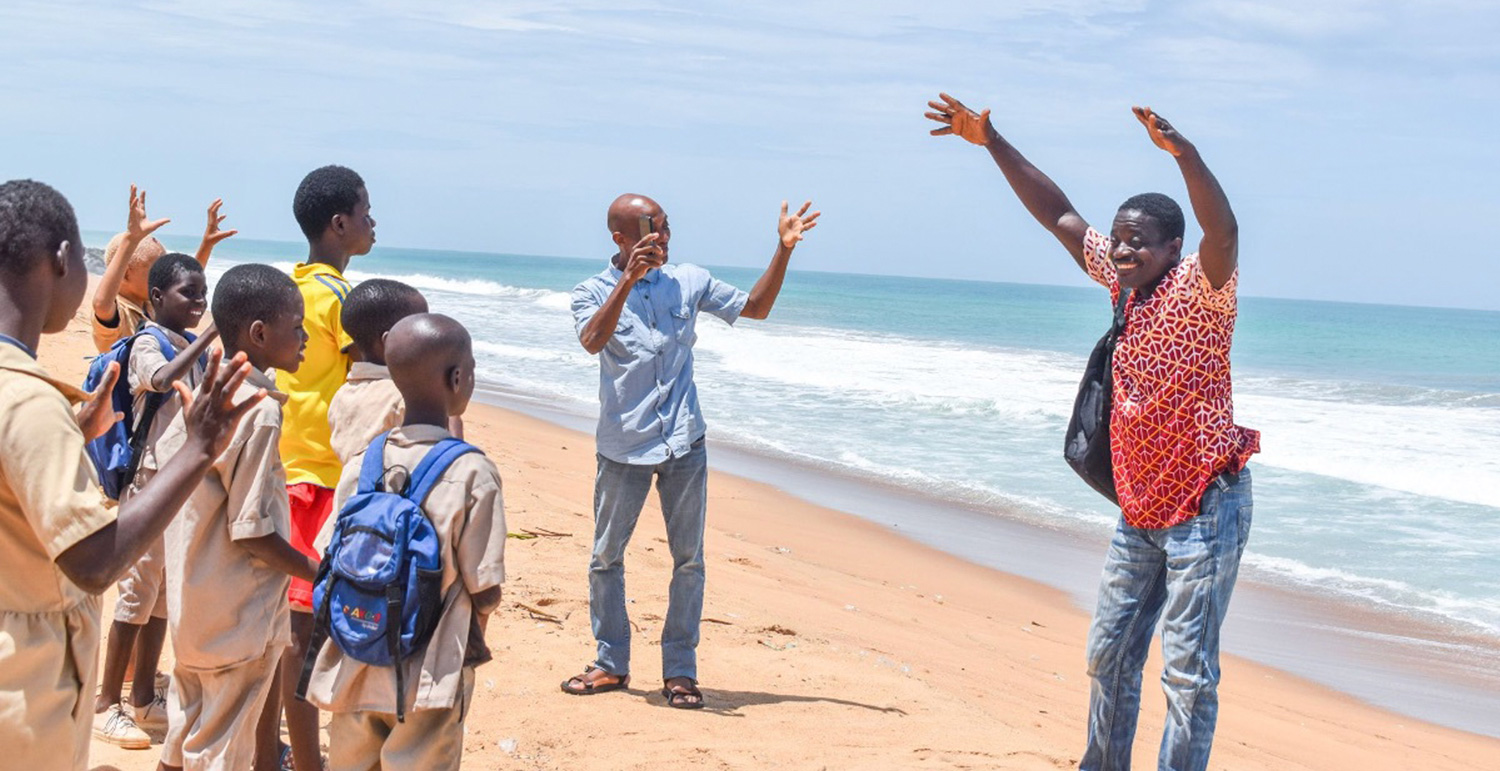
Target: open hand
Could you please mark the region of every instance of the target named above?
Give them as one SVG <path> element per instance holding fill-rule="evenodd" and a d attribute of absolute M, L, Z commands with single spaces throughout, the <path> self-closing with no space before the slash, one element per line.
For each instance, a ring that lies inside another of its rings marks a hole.
<path fill-rule="evenodd" d="M 139 242 L 170 221 L 170 219 L 148 220 L 146 213 L 146 191 L 137 189 L 132 183 L 130 191 L 130 204 L 126 234 L 128 238 Z"/>
<path fill-rule="evenodd" d="M 821 211 L 816 211 L 808 216 L 807 212 L 811 205 L 811 201 L 806 201 L 795 214 L 789 215 L 788 202 L 784 200 L 781 206 L 778 228 L 779 237 L 783 246 L 790 249 L 803 239 L 805 232 L 814 228 L 817 224 L 816 220 L 821 215 Z"/>
<path fill-rule="evenodd" d="M 120 372 L 118 363 L 111 363 L 99 384 L 88 396 L 87 400 L 82 403 L 75 414 L 76 421 L 87 441 L 91 441 L 105 434 L 117 422 L 123 419 L 123 413 L 114 411 L 112 403 L 112 391 L 118 380 Z"/>
<path fill-rule="evenodd" d="M 925 113 L 925 117 L 943 125 L 930 131 L 931 136 L 954 134 L 976 145 L 985 145 L 998 136 L 990 121 L 990 110 L 986 109 L 977 114 L 965 106 L 958 100 L 945 93 L 940 93 L 939 97 L 943 101 L 929 101 L 928 105 L 934 110 Z"/>
<path fill-rule="evenodd" d="M 237 405 L 232 400 L 251 370 L 245 352 L 239 352 L 225 364 L 220 349 L 214 349 L 209 353 L 206 371 L 195 394 L 180 380 L 172 383 L 184 402 L 182 411 L 189 442 L 194 442 L 212 458 L 216 458 L 225 450 L 241 419 L 268 394 L 263 388 Z"/>
<path fill-rule="evenodd" d="M 1155 113 L 1148 107 L 1135 106 L 1131 110 L 1137 118 L 1147 129 L 1149 135 L 1155 145 L 1175 156 L 1181 156 L 1191 145 L 1168 121 Z"/>
<path fill-rule="evenodd" d="M 203 245 L 210 248 L 214 247 L 220 242 L 237 234 L 237 229 L 221 230 L 220 227 L 227 215 L 220 215 L 219 211 L 223 203 L 222 199 L 218 198 L 208 207 L 207 224 L 203 238 Z"/>

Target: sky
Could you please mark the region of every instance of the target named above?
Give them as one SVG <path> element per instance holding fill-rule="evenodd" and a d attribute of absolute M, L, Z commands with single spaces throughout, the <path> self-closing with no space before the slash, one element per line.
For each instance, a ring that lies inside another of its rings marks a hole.
<path fill-rule="evenodd" d="M 1242 294 L 1500 310 L 1489 228 L 1500 227 L 1500 154 L 1494 138 L 1500 90 L 1500 4 L 1493 0 L 1093 0 L 778 2 L 296 2 L 285 0 L 94 2 L 9 0 L 0 18 L 0 178 L 43 179 L 70 197 L 86 230 L 122 229 L 130 183 L 147 188 L 150 215 L 173 217 L 168 234 L 199 234 L 208 201 L 223 196 L 229 224 L 251 238 L 300 241 L 289 203 L 303 174 L 328 162 L 351 166 L 366 179 L 383 246 L 604 258 L 613 251 L 603 222 L 608 203 L 623 191 L 652 195 L 672 216 L 674 259 L 713 265 L 760 266 L 771 256 L 780 201 L 810 199 L 825 214 L 793 259 L 795 269 L 1086 286 L 1071 258 L 1024 212 L 983 150 L 951 137 L 929 137 L 924 103 L 942 89 L 991 114 L 999 131 L 1060 185 L 1087 220 L 1104 228 L 1122 199 L 1152 189 L 1188 202 L 1172 157 L 1154 147 L 1129 111 L 1133 103 L 1152 106 L 1195 143 L 1227 192 L 1241 225 Z M 1189 247 L 1201 235 L 1189 215 Z"/>

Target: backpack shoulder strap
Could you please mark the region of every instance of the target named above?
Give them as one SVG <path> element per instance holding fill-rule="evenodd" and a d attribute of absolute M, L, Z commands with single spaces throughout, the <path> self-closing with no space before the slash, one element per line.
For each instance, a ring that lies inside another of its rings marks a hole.
<path fill-rule="evenodd" d="M 451 463 L 461 456 L 471 452 L 479 452 L 478 448 L 461 440 L 450 437 L 439 442 L 431 448 L 412 474 L 405 496 L 420 506 Z"/>
<path fill-rule="evenodd" d="M 148 333 L 152 335 L 158 342 L 165 357 L 169 360 L 175 358 L 178 353 L 176 347 L 162 328 L 153 325 L 149 325 L 144 327 L 136 333 L 137 336 Z"/>
<path fill-rule="evenodd" d="M 384 451 L 388 433 L 384 432 L 371 441 L 364 454 L 358 483 L 357 492 L 362 493 L 368 493 L 373 492 L 382 486 L 385 469 L 384 464 Z"/>

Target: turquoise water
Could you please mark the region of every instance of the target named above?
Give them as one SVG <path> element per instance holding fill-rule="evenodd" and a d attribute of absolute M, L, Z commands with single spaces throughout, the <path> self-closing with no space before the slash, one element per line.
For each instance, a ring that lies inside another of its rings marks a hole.
<path fill-rule="evenodd" d="M 1257 506 L 1246 572 L 1256 579 L 1406 613 L 1465 632 L 1500 637 L 1500 334 L 1500 312 L 1242 298 L 1234 355 L 1237 421 L 1263 432 L 1263 452 L 1255 458 Z M 1117 513 L 1079 482 L 1060 460 L 1061 436 L 1085 356 L 1108 322 L 1108 297 L 1099 289 L 795 272 L 789 276 L 771 320 L 727 326 L 711 320 L 700 323 L 697 368 L 700 395 L 716 441 L 804 465 L 896 484 L 995 514 L 1061 528 L 1105 532 Z M 474 332 L 481 377 L 487 385 L 589 416 L 596 410 L 597 363 L 576 344 L 568 308 L 568 289 L 604 266 L 605 253 L 594 260 L 380 248 L 351 265 L 350 279 L 390 275 L 422 288 L 434 309 L 458 317 Z M 239 260 L 290 265 L 306 247 L 235 238 L 222 246 L 210 276 Z M 726 267 L 715 274 L 748 289 L 760 271 Z"/>

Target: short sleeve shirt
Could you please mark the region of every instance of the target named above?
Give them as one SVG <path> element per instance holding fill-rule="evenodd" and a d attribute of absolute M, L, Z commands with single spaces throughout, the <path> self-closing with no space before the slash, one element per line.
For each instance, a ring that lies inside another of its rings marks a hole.
<path fill-rule="evenodd" d="M 447 709 L 461 704 L 463 668 L 472 655 L 471 628 L 476 624 L 472 595 L 501 585 L 505 579 L 504 553 L 507 533 L 499 471 L 483 453 L 471 453 L 458 457 L 444 473 L 422 506 L 446 548 L 443 557 L 443 611 L 433 636 L 423 653 L 408 660 L 406 674 L 408 709 Z M 396 701 L 395 681 L 389 668 L 369 666 L 344 656 L 335 642 L 327 641 L 319 653 L 308 690 L 308 702 L 333 712 L 368 711 L 394 714 Z M 429 425 L 406 425 L 389 431 L 384 457 L 388 484 L 399 484 L 397 477 L 416 467 L 434 444 L 451 436 L 446 429 Z M 335 512 L 356 491 L 364 452 L 347 463 L 335 496 Z M 320 551 L 326 550 L 336 517 L 329 517 L 315 544 Z"/>
<path fill-rule="evenodd" d="M 169 384 L 162 392 L 166 396 L 148 429 L 139 465 L 140 471 L 131 486 L 137 490 L 153 472 L 159 470 L 166 461 L 181 448 L 186 438 L 186 432 L 181 416 L 181 400 Z M 158 371 L 170 362 L 154 335 L 146 334 L 140 336 L 132 346 L 126 375 L 133 398 L 133 412 L 137 417 L 143 414 L 147 397 L 153 392 L 151 381 Z M 175 349 L 180 353 L 190 344 L 185 337 L 148 320 L 141 328 L 155 327 L 165 333 Z M 196 389 L 204 373 L 204 365 L 200 362 L 194 364 L 181 379 L 189 389 Z"/>
<path fill-rule="evenodd" d="M 1214 288 L 1204 273 L 1197 253 L 1186 256 L 1167 272 L 1148 298 L 1132 297 L 1126 312 L 1126 325 L 1114 352 L 1112 369 L 1111 452 L 1118 497 L 1126 524 L 1141 528 L 1167 528 L 1196 516 L 1206 486 L 1221 473 L 1239 471 L 1259 448 L 1259 432 L 1234 424 L 1230 352 L 1237 311 L 1237 271 L 1222 287 Z M 1091 278 L 1110 289 L 1112 301 L 1117 301 L 1120 290 L 1116 269 L 1108 257 L 1110 243 L 1107 235 L 1090 228 L 1084 239 L 1085 264 Z"/>
<path fill-rule="evenodd" d="M 117 313 L 113 325 L 107 325 L 91 312 L 92 338 L 96 349 L 101 353 L 107 351 L 116 342 L 135 333 L 146 320 L 146 314 L 144 309 L 122 296 L 116 296 Z"/>
<path fill-rule="evenodd" d="M 695 265 L 671 263 L 650 271 L 632 287 L 612 337 L 600 352 L 600 415 L 596 433 L 598 453 L 619 463 L 654 465 L 685 453 L 707 431 L 692 374 L 697 315 L 704 311 L 732 325 L 745 306 L 749 295 Z M 620 281 L 623 273 L 612 265 L 576 286 L 570 297 L 576 332 L 580 334 Z"/>
<path fill-rule="evenodd" d="M 100 599 L 76 586 L 56 565 L 56 558 L 86 537 L 115 522 L 115 511 L 105 507 L 92 466 L 84 454 L 84 438 L 70 406 L 85 396 L 71 385 L 53 379 L 32 357 L 13 345 L 0 343 L 0 751 L 19 768 L 80 768 L 86 753 L 87 729 L 77 733 L 67 718 L 92 682 L 99 639 Z M 81 737 L 82 746 L 70 746 L 75 736 Z"/>
<path fill-rule="evenodd" d="M 276 534 L 286 539 L 290 530 L 290 514 L 285 473 L 278 452 L 281 424 L 280 403 L 269 379 L 257 371 L 240 386 L 234 401 L 250 397 L 261 387 L 271 392 L 242 419 L 229 443 L 166 532 L 166 580 L 169 623 L 177 665 L 200 671 L 216 671 L 249 662 L 290 641 L 287 575 L 261 562 L 237 542 Z"/>
<path fill-rule="evenodd" d="M 328 419 L 331 432 L 331 445 L 341 463 L 347 465 L 354 456 L 362 453 L 376 436 L 401 424 L 404 419 L 404 399 L 391 379 L 387 367 L 367 362 L 355 362 L 351 368 L 347 382 L 338 390 L 329 406 Z"/>
<path fill-rule="evenodd" d="M 284 413 L 286 429 L 282 438 L 281 449 L 289 484 L 311 483 L 331 489 L 338 483 L 341 465 L 330 444 L 328 409 L 333 396 L 344 383 L 353 360 L 346 350 L 353 342 L 341 325 L 342 304 L 351 287 L 336 268 L 322 263 L 306 263 L 295 266 L 292 275 L 304 299 L 304 328 L 308 338 L 303 360 L 296 372 L 277 372 L 276 382 L 288 398 Z"/>

